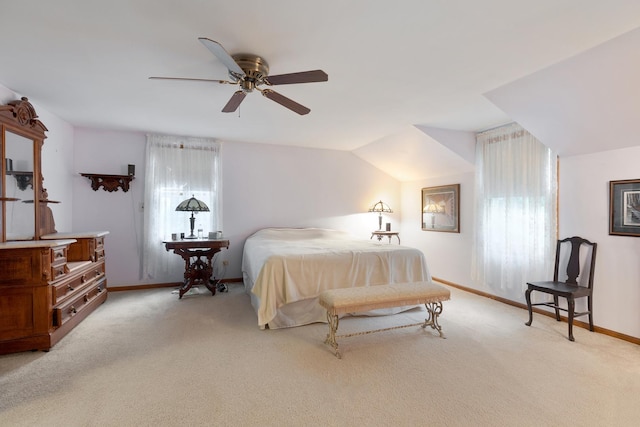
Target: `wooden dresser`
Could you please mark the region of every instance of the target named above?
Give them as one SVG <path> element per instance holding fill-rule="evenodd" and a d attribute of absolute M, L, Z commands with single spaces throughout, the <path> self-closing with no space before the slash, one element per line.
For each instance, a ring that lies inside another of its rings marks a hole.
<path fill-rule="evenodd" d="M 108 232 L 91 232 L 87 233 L 56 233 L 42 236 L 38 241 L 17 241 L 0 243 L 0 320 L 0 354 L 31 350 L 48 350 L 107 299 L 107 285 L 105 269 L 104 239 Z"/>

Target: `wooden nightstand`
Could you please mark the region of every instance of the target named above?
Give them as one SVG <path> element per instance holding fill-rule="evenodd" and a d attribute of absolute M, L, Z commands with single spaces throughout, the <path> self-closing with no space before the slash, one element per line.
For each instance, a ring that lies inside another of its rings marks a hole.
<path fill-rule="evenodd" d="M 205 285 L 214 296 L 217 288 L 209 282 L 213 272 L 212 258 L 224 248 L 228 249 L 229 245 L 229 241 L 225 239 L 184 239 L 186 240 L 166 241 L 163 242 L 167 251 L 171 250 L 185 260 L 185 266 L 184 281 L 179 291 L 180 300 L 186 292 L 194 285 L 199 284 Z"/>

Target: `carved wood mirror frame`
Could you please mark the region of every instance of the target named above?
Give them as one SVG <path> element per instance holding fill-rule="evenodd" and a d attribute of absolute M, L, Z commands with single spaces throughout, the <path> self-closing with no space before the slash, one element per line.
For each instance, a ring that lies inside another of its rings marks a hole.
<path fill-rule="evenodd" d="M 0 196 L 2 207 L 2 227 L 0 235 L 0 241 L 4 243 L 7 239 L 6 234 L 6 207 L 8 203 L 17 203 L 15 199 L 7 197 L 6 192 L 7 168 L 6 155 L 7 131 L 33 141 L 33 177 L 31 183 L 33 187 L 33 207 L 34 211 L 33 240 L 39 240 L 41 235 L 49 233 L 52 227 L 48 223 L 49 214 L 43 212 L 43 208 L 50 212 L 46 205 L 47 201 L 47 194 L 43 186 L 43 178 L 41 172 L 41 151 L 46 137 L 45 133 L 48 129 L 39 120 L 34 108 L 25 96 L 18 100 L 12 101 L 5 105 L 0 106 L 0 144 L 2 161 L 0 166 L 2 189 Z"/>

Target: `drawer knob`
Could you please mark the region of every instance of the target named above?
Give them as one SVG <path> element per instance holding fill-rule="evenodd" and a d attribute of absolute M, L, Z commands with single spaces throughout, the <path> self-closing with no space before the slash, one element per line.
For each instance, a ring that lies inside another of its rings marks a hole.
<path fill-rule="evenodd" d="M 68 285 L 68 289 L 69 291 L 73 291 L 75 289 L 70 285 Z"/>
<path fill-rule="evenodd" d="M 81 278 L 81 282 L 84 283 L 86 282 L 86 275 L 82 275 Z"/>
<path fill-rule="evenodd" d="M 77 313 L 77 311 L 75 307 L 73 306 L 72 305 L 69 309 L 69 313 L 72 314 L 72 315 Z"/>

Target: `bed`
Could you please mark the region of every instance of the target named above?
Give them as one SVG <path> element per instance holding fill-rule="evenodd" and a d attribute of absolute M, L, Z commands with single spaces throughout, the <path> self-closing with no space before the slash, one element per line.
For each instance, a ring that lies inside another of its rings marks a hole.
<path fill-rule="evenodd" d="M 321 292 L 328 289 L 362 286 L 383 285 L 393 283 L 427 281 L 431 280 L 423 253 L 414 248 L 359 238 L 343 231 L 314 228 L 268 228 L 260 230 L 247 238 L 243 250 L 242 271 L 245 290 L 250 296 L 252 305 L 257 314 L 259 327 L 274 329 L 297 326 L 327 321 L 325 311 L 317 302 Z M 401 307 L 390 309 L 378 310 L 366 314 L 376 315 L 397 313 L 414 307 Z"/>

